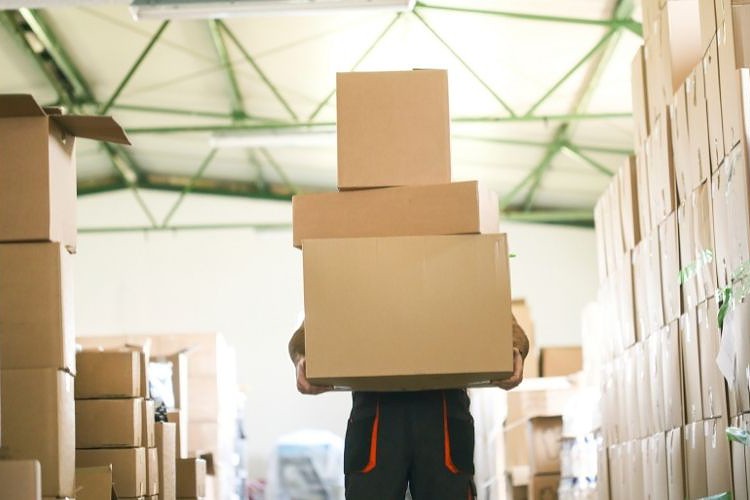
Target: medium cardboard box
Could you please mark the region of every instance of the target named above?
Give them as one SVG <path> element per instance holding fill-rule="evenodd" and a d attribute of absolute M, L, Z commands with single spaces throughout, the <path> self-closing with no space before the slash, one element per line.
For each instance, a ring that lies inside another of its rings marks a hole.
<path fill-rule="evenodd" d="M 724 134 L 724 143 L 726 151 L 731 151 L 732 147 L 738 143 L 743 133 L 742 116 L 742 105 L 739 85 L 740 73 L 735 69 L 740 66 L 735 64 L 735 43 L 734 36 L 737 24 L 750 27 L 750 19 L 735 20 L 734 27 L 731 19 L 721 21 L 717 33 L 717 44 L 719 63 L 720 85 L 722 120 L 722 127 Z M 750 6 L 746 5 L 737 6 L 745 15 L 750 14 Z"/>
<path fill-rule="evenodd" d="M 675 174 L 674 160 L 672 155 L 670 115 L 667 109 L 654 121 L 651 134 L 646 142 L 646 150 L 648 166 L 648 178 L 651 209 L 652 225 L 655 226 L 659 224 L 671 213 L 676 209 Z"/>
<path fill-rule="evenodd" d="M 639 411 L 642 402 L 648 402 L 648 385 L 641 385 L 639 359 L 643 359 L 642 350 L 642 342 L 640 342 L 624 352 L 624 388 L 626 405 L 621 411 L 625 412 L 626 419 L 629 423 L 627 436 L 631 439 L 637 439 L 643 436 L 647 435 L 647 416 L 648 412 Z"/>
<path fill-rule="evenodd" d="M 697 279 L 698 302 L 701 302 L 714 295 L 717 284 L 717 276 L 716 265 L 714 257 L 715 251 L 712 208 L 711 199 L 711 186 L 707 181 L 697 188 L 692 194 L 693 238 L 694 261 Z"/>
<path fill-rule="evenodd" d="M 652 334 L 646 341 L 644 348 L 647 356 L 647 364 L 649 372 L 649 389 L 650 403 L 647 407 L 650 411 L 650 420 L 649 435 L 666 430 L 665 417 L 666 413 L 665 404 L 666 398 L 664 394 L 662 340 L 663 332 L 657 331 Z"/>
<path fill-rule="evenodd" d="M 634 440 L 626 443 L 625 468 L 625 484 L 631 485 L 628 490 L 632 495 L 632 492 L 644 492 L 644 479 L 643 460 L 642 455 L 643 449 L 641 444 L 641 440 Z"/>
<path fill-rule="evenodd" d="M 158 452 L 156 448 L 146 448 L 146 488 L 148 496 L 158 495 L 159 491 L 159 467 Z"/>
<path fill-rule="evenodd" d="M 680 273 L 679 278 L 681 285 L 682 301 L 684 310 L 697 307 L 698 301 L 698 289 L 697 264 L 695 260 L 694 235 L 694 218 L 692 200 L 692 192 L 689 198 L 684 205 L 680 206 L 677 211 L 678 227 L 680 262 Z"/>
<path fill-rule="evenodd" d="M 635 315 L 636 338 L 640 340 L 644 339 L 649 335 L 650 331 L 649 294 L 648 289 L 647 276 L 649 271 L 648 267 L 649 247 L 649 237 L 646 237 L 639 243 L 633 251 L 631 256 L 633 268 L 633 284 Z"/>
<path fill-rule="evenodd" d="M 541 416 L 529 418 L 527 426 L 527 437 L 529 445 L 529 458 L 530 472 L 532 475 L 549 473 L 559 473 L 561 468 L 560 456 L 561 452 L 562 426 L 562 416 Z"/>
<path fill-rule="evenodd" d="M 696 182 L 699 184 L 707 180 L 710 176 L 711 169 L 710 164 L 710 154 L 708 136 L 708 119 L 706 105 L 706 95 L 705 80 L 701 66 L 699 65 L 688 75 L 685 85 L 688 110 L 688 125 L 690 136 L 691 152 L 697 175 Z"/>
<path fill-rule="evenodd" d="M 451 178 L 450 145 L 447 72 L 443 70 L 417 70 L 413 71 L 337 73 L 337 127 L 338 189 L 348 189 L 449 183 Z"/>
<path fill-rule="evenodd" d="M 621 266 L 627 249 L 625 245 L 622 226 L 622 217 L 620 211 L 621 203 L 621 196 L 618 182 L 611 181 L 607 189 L 608 195 L 607 195 L 609 206 L 609 219 L 606 227 L 608 230 L 607 235 L 609 244 L 608 248 L 612 255 L 608 258 L 610 267 L 610 273 Z"/>
<path fill-rule="evenodd" d="M 703 420 L 703 406 L 701 376 L 701 358 L 699 354 L 699 341 L 697 317 L 697 310 L 690 308 L 679 320 L 679 336 L 681 344 L 682 369 L 685 404 L 685 422 L 690 423 Z"/>
<path fill-rule="evenodd" d="M 680 264 L 679 243 L 677 225 L 677 214 L 672 212 L 659 226 L 659 247 L 661 254 L 661 277 L 662 299 L 664 311 L 664 319 L 667 324 L 678 319 L 682 312 L 680 281 Z"/>
<path fill-rule="evenodd" d="M 636 328 L 635 311 L 633 275 L 632 257 L 629 252 L 621 268 L 616 272 L 615 289 L 620 330 L 622 341 L 622 347 L 627 348 L 634 344 L 638 339 Z"/>
<path fill-rule="evenodd" d="M 147 336 L 117 335 L 119 336 L 94 336 L 76 337 L 76 343 L 84 350 L 107 351 L 118 350 L 125 350 L 138 352 L 141 375 L 141 380 L 140 384 L 141 390 L 140 397 L 146 399 L 150 399 L 149 387 L 148 380 L 149 364 L 151 356 L 151 339 Z"/>
<path fill-rule="evenodd" d="M 703 407 L 703 418 L 707 419 L 722 416 L 726 417 L 727 405 L 725 380 L 716 362 L 721 340 L 721 336 L 717 322 L 718 313 L 716 301 L 712 298 L 698 306 L 697 312 L 700 361 L 701 384 Z"/>
<path fill-rule="evenodd" d="M 722 185 L 725 189 L 724 194 L 727 198 L 727 207 L 729 215 L 728 222 L 727 254 L 728 262 L 728 276 L 736 281 L 743 268 L 747 268 L 750 261 L 750 197 L 748 193 L 750 189 L 747 157 L 747 146 L 744 140 L 734 148 L 723 165 L 721 176 L 725 179 Z"/>
<path fill-rule="evenodd" d="M 707 48 L 717 32 L 717 24 L 716 13 L 714 4 L 714 0 L 698 0 L 699 10 L 701 41 L 701 48 Z"/>
<path fill-rule="evenodd" d="M 159 422 L 155 424 L 156 447 L 158 456 L 159 492 L 159 500 L 174 500 L 176 497 L 176 424 L 172 423 L 167 423 Z"/>
<path fill-rule="evenodd" d="M 688 424 L 684 429 L 684 444 L 685 470 L 688 498 L 701 498 L 708 495 L 706 452 L 704 429 L 704 421 L 699 421 Z"/>
<path fill-rule="evenodd" d="M 539 474 L 539 475 L 530 476 L 528 488 L 528 500 L 553 500 L 558 498 L 558 490 L 561 478 L 559 474 Z"/>
<path fill-rule="evenodd" d="M 303 251 L 307 376 L 312 383 L 345 386 L 358 390 L 407 390 L 458 387 L 505 378 L 512 372 L 512 324 L 506 235 L 485 235 L 305 240 Z"/>
<path fill-rule="evenodd" d="M 133 399 L 103 399 L 77 400 L 75 406 L 76 448 L 115 448 L 138 447 L 143 445 L 143 432 L 142 428 L 144 424 L 143 407 L 143 401 L 140 397 Z"/>
<path fill-rule="evenodd" d="M 697 184 L 697 168 L 694 157 L 691 153 L 691 147 L 688 123 L 688 116 L 686 90 L 687 83 L 683 83 L 675 94 L 673 101 L 670 107 L 671 127 L 671 138 L 673 153 L 677 199 L 678 205 L 684 203 L 688 196 Z"/>
<path fill-rule="evenodd" d="M 636 378 L 638 386 L 637 391 L 637 399 L 638 403 L 635 411 L 640 424 L 640 431 L 636 438 L 639 439 L 646 437 L 654 432 L 654 422 L 653 415 L 654 411 L 651 407 L 652 398 L 651 393 L 655 387 L 651 386 L 656 382 L 651 379 L 651 373 L 649 361 L 648 342 L 648 338 L 634 346 L 632 355 L 635 368 Z"/>
<path fill-rule="evenodd" d="M 88 467 L 82 467 L 76 468 L 76 500 L 117 500 L 117 496 L 114 490 L 112 466 L 109 464 L 104 466 Z"/>
<path fill-rule="evenodd" d="M 144 447 L 151 448 L 156 447 L 155 440 L 154 426 L 155 422 L 155 404 L 153 400 L 143 400 L 142 409 L 142 423 L 141 427 L 142 433 L 142 442 Z"/>
<path fill-rule="evenodd" d="M 575 393 L 576 389 L 567 378 L 559 377 L 538 378 L 526 379 L 517 388 L 507 392 L 508 404 L 507 402 L 508 411 L 506 421 L 507 425 L 536 416 L 553 416 L 563 414 L 566 406 Z"/>
<path fill-rule="evenodd" d="M 631 76 L 632 106 L 634 122 L 634 146 L 637 148 L 644 143 L 649 134 L 649 127 L 650 123 L 649 116 L 647 72 L 644 55 L 644 47 L 640 46 L 634 57 L 631 66 Z"/>
<path fill-rule="evenodd" d="M 650 236 L 645 239 L 646 245 L 644 249 L 645 253 L 644 259 L 646 264 L 646 273 L 645 277 L 647 298 L 648 302 L 648 326 L 647 334 L 656 331 L 666 324 L 665 320 L 661 276 L 661 255 L 658 231 L 654 231 Z"/>
<path fill-rule="evenodd" d="M 82 351 L 77 353 L 76 359 L 78 371 L 76 378 L 75 389 L 76 399 L 114 398 L 132 398 L 139 397 L 141 393 L 141 378 L 139 353 L 125 350 L 119 351 Z"/>
<path fill-rule="evenodd" d="M 729 441 L 732 465 L 732 482 L 734 489 L 734 494 L 733 498 L 739 499 L 744 498 L 748 498 L 748 493 L 745 444 L 735 441 Z M 742 428 L 744 421 L 743 415 L 731 418 L 730 425 L 738 428 Z"/>
<path fill-rule="evenodd" d="M 594 207 L 594 216 L 595 236 L 597 248 L 597 265 L 600 284 L 606 280 L 609 274 L 608 263 L 606 228 L 606 220 L 608 220 L 605 213 L 606 195 L 606 190 L 597 201 Z"/>
<path fill-rule="evenodd" d="M 0 332 L 0 364 L 1 368 L 57 368 L 75 373 L 75 322 L 73 300 L 73 257 L 58 243 L 21 243 L 0 245 Z"/>
<path fill-rule="evenodd" d="M 475 181 L 444 184 L 361 190 L 350 192 L 315 193 L 294 196 L 292 201 L 293 217 L 293 245 L 301 249 L 303 239 L 358 237 L 369 237 L 497 233 L 499 225 L 498 196 Z"/>
<path fill-rule="evenodd" d="M 724 136 L 722 122 L 718 51 L 717 45 L 717 41 L 714 37 L 702 61 L 702 65 L 705 81 L 707 108 L 710 159 L 712 171 L 717 170 L 725 155 L 724 140 Z"/>
<path fill-rule="evenodd" d="M 598 494 L 596 498 L 599 500 L 608 500 L 611 498 L 610 487 L 610 467 L 607 447 L 599 445 L 597 452 L 597 485 L 596 489 Z"/>
<path fill-rule="evenodd" d="M 111 117 L 95 116 L 78 116 L 61 114 L 59 108 L 41 108 L 31 95 L 0 95 L 0 149 L 3 153 L 0 159 L 0 241 L 48 241 L 59 242 L 73 254 L 76 247 L 76 181 L 75 140 L 77 136 L 129 145 L 127 137 L 120 126 Z"/>
<path fill-rule="evenodd" d="M 107 466 L 111 464 L 112 468 L 114 486 L 119 497 L 138 497 L 146 495 L 146 456 L 144 447 L 132 448 L 92 449 L 78 449 L 75 454 L 76 465 L 80 467 Z"/>
<path fill-rule="evenodd" d="M 180 410 L 168 410 L 168 422 L 175 424 L 175 454 L 177 458 L 187 458 L 188 454 L 188 425 L 187 413 Z"/>
<path fill-rule="evenodd" d="M 652 125 L 657 118 L 664 110 L 667 103 L 665 95 L 665 89 L 668 85 L 666 79 L 664 64 L 662 61 L 661 46 L 661 40 L 660 36 L 645 37 L 645 43 L 643 47 L 644 67 L 646 86 L 649 126 L 649 136 L 653 132 Z M 658 27 L 658 19 L 656 24 Z"/>
<path fill-rule="evenodd" d="M 580 347 L 543 347 L 540 352 L 540 372 L 542 377 L 559 376 L 564 376 L 573 374 L 582 370 L 583 362 L 582 351 Z"/>
<path fill-rule="evenodd" d="M 42 496 L 41 477 L 41 469 L 38 460 L 0 460 L 0 491 L 0 500 L 41 500 Z"/>
<path fill-rule="evenodd" d="M 631 250 L 639 243 L 641 238 L 638 209 L 639 209 L 636 173 L 637 173 L 636 156 L 630 155 L 625 161 L 623 165 L 617 173 L 616 180 L 619 186 L 620 198 L 620 213 L 624 244 L 627 251 Z"/>
<path fill-rule="evenodd" d="M 646 142 L 640 148 L 636 149 L 636 181 L 638 208 L 639 231 L 642 239 L 650 234 L 653 226 L 651 212 L 648 167 L 648 156 L 646 152 Z"/>
<path fill-rule="evenodd" d="M 183 459 L 179 458 L 176 463 L 176 476 L 177 480 L 176 493 L 178 498 L 193 498 L 205 496 L 206 463 L 205 460 L 198 458 L 191 458 Z"/>
<path fill-rule="evenodd" d="M 715 495 L 732 492 L 732 467 L 729 442 L 726 433 L 726 419 L 723 417 L 708 420 L 704 422 L 704 434 L 706 450 L 707 481 L 708 495 Z"/>
<path fill-rule="evenodd" d="M 658 364 L 662 367 L 663 396 L 665 414 L 664 419 L 665 429 L 671 429 L 683 426 L 685 422 L 681 364 L 680 341 L 678 321 L 674 321 L 664 328 L 660 334 L 661 340 L 661 360 Z"/>
<path fill-rule="evenodd" d="M 3 433 L 3 446 L 0 450 L 0 458 L 40 460 L 42 476 L 42 492 L 44 496 L 75 496 L 75 467 L 74 463 L 75 435 L 73 387 L 73 376 L 68 373 L 53 369 L 29 369 L 25 370 L 3 369 L 0 375 L 0 391 Z"/>
<path fill-rule="evenodd" d="M 664 432 L 659 432 L 648 438 L 648 455 L 646 464 L 650 465 L 648 474 L 650 481 L 649 498 L 660 499 L 666 499 L 669 497 L 668 490 L 666 435 Z M 646 475 L 645 468 L 644 469 L 644 475 Z"/>
<path fill-rule="evenodd" d="M 682 428 L 676 428 L 666 432 L 666 452 L 668 495 L 668 500 L 684 500 L 685 496 L 685 483 L 684 468 Z"/>
<path fill-rule="evenodd" d="M 700 32 L 700 20 L 698 0 L 668 1 L 661 10 L 659 19 L 660 51 L 662 66 L 665 75 L 664 104 L 668 105 L 671 98 L 680 85 L 700 60 L 704 52 L 704 48 L 696 34 Z"/>

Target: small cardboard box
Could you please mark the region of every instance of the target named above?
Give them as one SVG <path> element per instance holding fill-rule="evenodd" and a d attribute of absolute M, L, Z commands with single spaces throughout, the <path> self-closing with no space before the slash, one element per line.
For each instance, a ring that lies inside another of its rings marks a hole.
<path fill-rule="evenodd" d="M 7 95 L 0 95 L 0 149 L 3 153 L 0 159 L 0 241 L 46 241 L 59 242 L 73 254 L 76 247 L 76 183 L 75 138 L 82 137 L 123 144 L 130 144 L 121 127 L 111 117 L 62 115 L 56 108 L 41 108 L 31 95 Z"/>
<path fill-rule="evenodd" d="M 0 460 L 0 491 L 0 500 L 41 500 L 42 496 L 41 477 L 41 469 L 38 460 Z"/>
<path fill-rule="evenodd" d="M 176 496 L 176 424 L 159 422 L 155 424 L 156 447 L 158 456 L 159 500 L 174 500 Z"/>
<path fill-rule="evenodd" d="M 141 385 L 140 356 L 138 352 L 122 350 L 120 351 L 82 351 L 77 353 L 76 361 L 78 370 L 75 387 L 75 393 L 76 399 L 116 398 L 132 398 L 139 397 L 141 393 Z"/>
<path fill-rule="evenodd" d="M 450 144 L 447 71 L 442 70 L 417 70 L 413 71 L 337 73 L 337 124 L 338 188 L 348 189 L 449 183 L 451 178 L 450 157 Z"/>
<path fill-rule="evenodd" d="M 677 199 L 678 205 L 684 203 L 687 197 L 698 184 L 697 179 L 697 166 L 695 162 L 695 158 L 691 153 L 691 147 L 688 122 L 686 83 L 683 83 L 675 94 L 670 110 L 671 122 L 671 134 L 677 192 Z"/>
<path fill-rule="evenodd" d="M 75 457 L 76 465 L 80 467 L 107 466 L 111 464 L 113 473 L 113 480 L 118 496 L 128 498 L 146 496 L 146 456 L 144 447 L 131 448 L 93 449 L 76 450 Z"/>
<path fill-rule="evenodd" d="M 649 113 L 647 77 L 647 69 L 645 64 L 644 51 L 644 47 L 640 46 L 634 57 L 631 66 L 631 79 L 632 101 L 633 116 L 635 125 L 634 130 L 634 146 L 637 148 L 644 143 L 649 134 Z"/>
<path fill-rule="evenodd" d="M 73 393 L 73 376 L 68 373 L 53 369 L 3 370 L 0 376 L 0 391 L 3 433 L 3 446 L 0 450 L 0 458 L 40 460 L 42 476 L 42 492 L 44 496 L 75 496 L 75 464 L 74 460 L 75 444 L 75 415 Z"/>
<path fill-rule="evenodd" d="M 701 65 L 698 65 L 689 75 L 685 83 L 686 96 L 688 111 L 688 125 L 690 136 L 691 152 L 697 175 L 696 181 L 698 185 L 710 177 L 711 169 L 708 128 L 708 119 L 706 105 L 706 95 L 705 80 Z"/>
<path fill-rule="evenodd" d="M 168 422 L 175 424 L 175 454 L 177 458 L 187 458 L 189 446 L 188 445 L 188 425 L 187 412 L 183 412 L 180 410 L 168 410 Z"/>
<path fill-rule="evenodd" d="M 541 474 L 531 476 L 529 480 L 528 491 L 528 500 L 540 500 L 553 499 L 557 498 L 557 494 L 561 479 L 560 474 Z"/>
<path fill-rule="evenodd" d="M 582 370 L 583 362 L 582 351 L 580 347 L 546 347 L 541 349 L 540 354 L 540 373 L 542 377 L 559 376 L 564 376 L 573 374 Z"/>
<path fill-rule="evenodd" d="M 676 428 L 666 432 L 666 450 L 667 454 L 666 458 L 667 470 L 668 500 L 684 500 L 685 496 L 685 476 L 684 469 L 682 428 Z"/>
<path fill-rule="evenodd" d="M 176 473 L 177 483 L 176 492 L 178 498 L 193 498 L 205 496 L 206 466 L 206 461 L 199 458 L 188 458 L 184 459 L 177 459 L 176 468 Z"/>
<path fill-rule="evenodd" d="M 682 307 L 680 283 L 680 263 L 679 244 L 677 228 L 677 214 L 672 212 L 659 226 L 659 247 L 661 254 L 661 278 L 662 300 L 664 311 L 664 319 L 667 324 L 678 319 L 682 312 Z"/>
<path fill-rule="evenodd" d="M 704 422 L 704 432 L 706 451 L 707 481 L 708 495 L 717 495 L 723 493 L 732 493 L 732 467 L 729 442 L 727 438 L 726 431 L 727 426 L 725 417 L 709 419 Z"/>
<path fill-rule="evenodd" d="M 73 257 L 58 243 L 0 244 L 0 345 L 0 366 L 4 369 L 51 368 L 66 370 L 75 373 L 75 323 L 73 299 Z"/>
<path fill-rule="evenodd" d="M 725 380 L 716 362 L 721 340 L 721 336 L 717 321 L 718 313 L 716 301 L 712 298 L 698 306 L 697 312 L 701 381 L 701 386 L 703 406 L 703 418 L 707 419 L 722 416 L 726 417 L 727 403 L 726 395 Z"/>
<path fill-rule="evenodd" d="M 705 81 L 709 139 L 709 143 L 710 159 L 712 171 L 716 171 L 723 160 L 726 153 L 724 146 L 724 136 L 722 122 L 722 112 L 720 90 L 719 65 L 717 42 L 715 37 L 711 42 L 702 60 L 702 65 Z M 728 77 L 734 77 L 732 72 Z"/>
<path fill-rule="evenodd" d="M 684 403 L 682 381 L 680 342 L 678 321 L 673 321 L 660 333 L 661 341 L 661 360 L 658 364 L 662 367 L 664 406 L 664 422 L 666 430 L 683 426 L 685 422 L 684 413 Z"/>
<path fill-rule="evenodd" d="M 685 406 L 685 422 L 690 423 L 703 420 L 703 408 L 701 374 L 701 359 L 699 353 L 699 341 L 697 317 L 697 309 L 690 308 L 679 320 L 679 334 L 681 345 L 682 369 Z"/>
<path fill-rule="evenodd" d="M 142 423 L 141 427 L 142 433 L 142 442 L 144 447 L 151 448 L 155 447 L 155 434 L 154 430 L 155 418 L 155 404 L 153 400 L 143 400 L 142 411 Z"/>
<path fill-rule="evenodd" d="M 114 490 L 112 466 L 109 464 L 104 466 L 88 467 L 80 467 L 76 468 L 76 500 L 117 500 L 117 496 Z"/>
<path fill-rule="evenodd" d="M 639 209 L 637 182 L 636 176 L 637 172 L 636 157 L 631 154 L 625 161 L 623 165 L 617 173 L 616 180 L 619 186 L 620 198 L 620 213 L 623 236 L 623 241 L 627 251 L 631 250 L 639 243 L 641 238 L 638 209 Z"/>
<path fill-rule="evenodd" d="M 512 371 L 512 325 L 507 243 L 505 234 L 486 235 L 330 239 L 306 240 L 303 249 L 307 375 L 312 383 L 345 386 L 358 390 L 409 390 L 463 387 L 506 378 Z"/>
<path fill-rule="evenodd" d="M 317 193 L 294 196 L 292 201 L 293 217 L 293 245 L 301 249 L 303 239 L 358 237 L 370 237 L 496 233 L 499 227 L 498 196 L 475 181 L 468 181 L 437 185 L 411 186 L 343 192 Z"/>
<path fill-rule="evenodd" d="M 138 398 L 134 399 L 101 399 L 79 400 L 75 403 L 76 427 L 76 448 L 115 448 L 138 447 L 143 446 L 143 434 L 142 427 L 144 422 L 143 411 L 143 399 Z"/>
<path fill-rule="evenodd" d="M 699 421 L 688 424 L 684 430 L 684 443 L 685 469 L 688 498 L 702 498 L 708 496 L 707 470 L 706 455 L 706 447 L 703 421 Z"/>
<path fill-rule="evenodd" d="M 147 495 L 151 496 L 159 494 L 159 467 L 158 452 L 157 448 L 146 448 L 146 483 Z"/>
<path fill-rule="evenodd" d="M 562 416 L 542 416 L 540 417 L 533 417 L 528 420 L 527 429 L 527 437 L 529 445 L 529 459 L 530 471 L 531 475 L 553 473 L 559 473 L 561 468 L 560 456 L 561 452 L 562 426 Z"/>

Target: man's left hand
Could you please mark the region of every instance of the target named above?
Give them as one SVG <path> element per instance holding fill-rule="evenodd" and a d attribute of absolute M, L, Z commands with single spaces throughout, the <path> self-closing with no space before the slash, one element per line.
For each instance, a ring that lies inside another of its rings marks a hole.
<path fill-rule="evenodd" d="M 507 391 L 516 387 L 523 381 L 523 376 L 524 360 L 519 349 L 513 347 L 514 371 L 510 378 L 493 382 L 500 388 Z"/>

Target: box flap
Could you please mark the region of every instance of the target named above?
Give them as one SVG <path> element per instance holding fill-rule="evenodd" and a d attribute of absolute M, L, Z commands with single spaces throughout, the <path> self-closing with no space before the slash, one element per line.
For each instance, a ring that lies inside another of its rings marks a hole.
<path fill-rule="evenodd" d="M 7 95 L 0 95 L 0 118 L 31 116 L 41 117 L 46 116 L 44 112 L 31 95 L 27 94 L 9 94 Z"/>
<path fill-rule="evenodd" d="M 55 106 L 45 106 L 44 105 L 43 110 L 47 115 L 62 115 L 63 113 L 63 108 Z"/>
<path fill-rule="evenodd" d="M 113 118 L 105 116 L 94 116 L 57 115 L 49 117 L 71 134 L 75 136 L 127 145 L 131 144 L 127 136 L 122 128 Z"/>

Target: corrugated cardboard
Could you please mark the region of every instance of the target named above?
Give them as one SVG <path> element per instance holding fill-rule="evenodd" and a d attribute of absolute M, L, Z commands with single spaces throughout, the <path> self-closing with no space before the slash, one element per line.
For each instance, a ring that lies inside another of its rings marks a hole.
<path fill-rule="evenodd" d="M 662 368 L 663 398 L 665 414 L 664 419 L 665 429 L 671 429 L 683 426 L 685 422 L 681 364 L 680 341 L 678 321 L 674 321 L 660 332 L 661 342 L 661 360 L 659 364 Z"/>
<path fill-rule="evenodd" d="M 82 351 L 77 353 L 76 361 L 78 370 L 75 387 L 75 393 L 76 399 L 113 398 L 132 398 L 139 397 L 141 393 L 141 378 L 139 353 L 131 351 L 123 350 L 121 351 Z"/>
<path fill-rule="evenodd" d="M 725 155 L 724 140 L 724 135 L 722 125 L 720 85 L 718 51 L 716 39 L 714 37 L 702 61 L 702 65 L 705 81 L 707 109 L 709 140 L 710 156 L 712 171 L 717 170 Z"/>
<path fill-rule="evenodd" d="M 76 500 L 117 500 L 117 496 L 114 490 L 112 465 L 104 465 L 106 466 L 86 467 L 82 467 L 76 468 Z"/>
<path fill-rule="evenodd" d="M 157 448 L 159 472 L 159 500 L 174 500 L 176 497 L 176 424 L 159 422 L 155 424 L 156 448 Z"/>
<path fill-rule="evenodd" d="M 571 375 L 577 372 L 581 371 L 583 363 L 581 347 L 543 347 L 540 352 L 540 372 L 542 377 Z"/>
<path fill-rule="evenodd" d="M 168 422 L 175 424 L 175 454 L 177 458 L 187 458 L 188 454 L 188 425 L 187 413 L 180 410 L 168 410 Z"/>
<path fill-rule="evenodd" d="M 41 469 L 38 460 L 0 460 L 0 496 L 0 500 L 41 500 L 42 496 L 41 477 Z"/>
<path fill-rule="evenodd" d="M 675 94 L 670 110 L 671 122 L 671 137 L 673 153 L 678 204 L 684 203 L 688 196 L 697 184 L 697 168 L 694 157 L 691 153 L 691 147 L 688 123 L 688 116 L 686 90 L 686 83 L 683 83 Z"/>
<path fill-rule="evenodd" d="M 700 357 L 701 385 L 703 405 L 703 418 L 707 419 L 715 417 L 726 416 L 727 404 L 725 384 L 725 380 L 716 362 L 721 338 L 717 320 L 718 312 L 716 303 L 714 299 L 710 300 L 699 305 L 697 310 L 698 328 L 698 335 L 700 347 Z"/>
<path fill-rule="evenodd" d="M 0 159 L 0 241 L 47 241 L 60 242 L 72 252 L 76 250 L 76 184 L 75 137 L 83 137 L 125 144 L 129 144 L 124 132 L 116 122 L 108 117 L 72 116 L 46 113 L 30 95 L 0 95 L 0 149 L 3 153 Z"/>
<path fill-rule="evenodd" d="M 73 299 L 73 257 L 58 243 L 0 244 L 0 332 L 0 367 L 5 368 L 52 368 L 63 369 L 75 374 L 75 323 Z"/>
<path fill-rule="evenodd" d="M 545 416 L 529 418 L 527 426 L 527 437 L 529 445 L 529 459 L 530 473 L 533 475 L 551 473 L 559 473 L 561 466 L 560 460 L 562 431 L 562 416 Z"/>
<path fill-rule="evenodd" d="M 499 225 L 498 196 L 475 181 L 445 184 L 362 190 L 353 192 L 338 192 L 297 195 L 292 199 L 293 219 L 293 242 L 295 247 L 301 248 L 303 239 L 355 237 L 497 233 Z"/>
<path fill-rule="evenodd" d="M 538 500 L 557 499 L 557 493 L 560 482 L 560 474 L 541 474 L 539 475 L 531 476 L 529 480 L 528 491 L 528 500 Z"/>
<path fill-rule="evenodd" d="M 178 498 L 190 498 L 201 497 L 205 495 L 206 464 L 205 460 L 197 458 L 187 458 L 185 459 L 177 459 L 176 466 L 176 475 L 177 481 L 176 492 Z"/>
<path fill-rule="evenodd" d="M 148 496 L 158 495 L 159 491 L 159 469 L 158 450 L 155 448 L 146 448 L 146 488 Z"/>
<path fill-rule="evenodd" d="M 155 423 L 155 404 L 153 400 L 143 400 L 142 411 L 142 423 L 141 428 L 143 437 L 142 438 L 143 447 L 151 448 L 156 446 L 155 441 L 154 425 Z"/>
<path fill-rule="evenodd" d="M 704 421 L 704 432 L 706 451 L 707 481 L 708 495 L 715 495 L 732 492 L 732 467 L 729 443 L 726 434 L 726 419 L 723 417 Z"/>
<path fill-rule="evenodd" d="M 636 148 L 640 147 L 645 141 L 649 134 L 649 127 L 650 123 L 649 116 L 647 72 L 644 55 L 644 47 L 640 46 L 634 57 L 631 66 L 631 78 L 632 104 L 634 124 L 634 144 Z"/>
<path fill-rule="evenodd" d="M 44 496 L 75 496 L 75 466 L 74 461 L 75 435 L 73 387 L 73 377 L 68 373 L 52 369 L 3 370 L 0 376 L 0 391 L 3 432 L 3 446 L 0 450 L 0 458 L 23 459 L 38 459 L 41 465 L 42 479 L 42 492 Z"/>
<path fill-rule="evenodd" d="M 688 498 L 701 498 L 708 495 L 706 452 L 704 429 L 704 422 L 698 421 L 687 425 L 684 429 L 684 448 L 686 481 Z"/>
<path fill-rule="evenodd" d="M 620 211 L 623 240 L 626 250 L 632 250 L 641 238 L 638 209 L 639 208 L 636 173 L 637 172 L 636 157 L 631 154 L 625 161 L 623 165 L 617 173 L 616 180 L 619 186 L 620 198 Z"/>
<path fill-rule="evenodd" d="M 510 291 L 506 236 L 484 235 L 306 240 L 303 247 L 307 376 L 313 383 L 346 386 L 356 389 L 399 390 L 458 387 L 505 378 L 512 370 Z"/>
<path fill-rule="evenodd" d="M 664 320 L 667 324 L 678 319 L 682 312 L 680 281 L 679 275 L 680 265 L 679 242 L 677 228 L 677 214 L 673 213 L 665 219 L 659 227 L 659 246 L 661 254 L 661 277 L 662 299 L 664 310 Z"/>
<path fill-rule="evenodd" d="M 748 498 L 748 491 L 746 463 L 746 452 L 744 444 L 736 441 L 730 441 L 730 449 L 732 465 L 732 482 L 734 490 L 734 494 L 733 498 L 739 499 Z M 731 418 L 730 425 L 735 427 L 742 428 L 744 418 L 741 416 Z"/>
<path fill-rule="evenodd" d="M 76 401 L 75 409 L 76 421 L 76 448 L 114 448 L 139 447 L 143 445 L 143 433 L 142 428 L 144 424 L 143 409 L 143 399 L 102 399 L 80 400 Z"/>
<path fill-rule="evenodd" d="M 696 182 L 699 184 L 707 180 L 710 176 L 711 168 L 708 135 L 708 121 L 706 105 L 706 95 L 705 80 L 702 69 L 699 64 L 688 76 L 685 82 L 686 95 L 688 110 L 688 123 L 691 147 L 691 153 L 697 174 Z"/>
<path fill-rule="evenodd" d="M 685 496 L 685 481 L 683 451 L 683 443 L 682 428 L 676 428 L 666 432 L 666 452 L 668 495 L 668 500 L 684 500 Z"/>
<path fill-rule="evenodd" d="M 136 448 L 91 449 L 81 450 L 76 450 L 75 457 L 77 466 L 82 467 L 104 466 L 112 464 L 113 480 L 118 496 L 127 498 L 144 496 L 146 492 L 146 456 L 144 447 Z"/>
<path fill-rule="evenodd" d="M 683 384 L 685 403 L 685 418 L 687 423 L 692 423 L 703 419 L 703 412 L 701 374 L 700 370 L 701 366 L 699 351 L 699 341 L 697 319 L 697 310 L 691 308 L 679 320 L 679 334 L 681 345 Z"/>
<path fill-rule="evenodd" d="M 646 149 L 648 168 L 652 224 L 655 226 L 662 222 L 666 217 L 676 209 L 675 174 L 671 142 L 671 122 L 669 113 L 667 109 L 653 123 L 651 134 L 646 144 Z"/>
<path fill-rule="evenodd" d="M 717 284 L 714 236 L 711 197 L 711 185 L 707 182 L 701 185 L 692 195 L 693 239 L 694 260 L 697 278 L 698 301 L 701 302 L 714 295 Z"/>
<path fill-rule="evenodd" d="M 337 124 L 338 188 L 349 189 L 407 185 L 418 185 L 448 183 L 451 177 L 447 71 L 442 70 L 416 70 L 418 71 L 337 73 Z"/>

